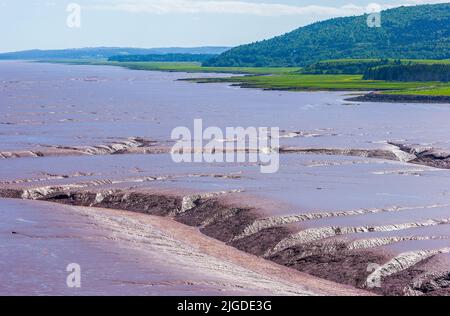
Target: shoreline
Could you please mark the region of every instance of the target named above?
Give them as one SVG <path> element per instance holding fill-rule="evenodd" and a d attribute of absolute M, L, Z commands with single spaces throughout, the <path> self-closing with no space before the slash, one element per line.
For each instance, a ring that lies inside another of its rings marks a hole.
<path fill-rule="evenodd" d="M 347 98 L 346 101 L 355 102 L 375 102 L 398 103 L 416 103 L 439 104 L 450 104 L 450 96 L 444 96 L 422 95 L 413 95 L 391 94 L 384 94 L 372 92 L 367 94 L 362 95 L 355 97 Z"/>
<path fill-rule="evenodd" d="M 55 61 L 47 60 L 41 61 L 37 60 L 31 62 L 75 65 L 98 66 L 110 66 L 119 67 L 131 70 L 142 71 L 167 72 L 174 73 L 184 73 L 191 74 L 195 73 L 202 74 L 211 74 L 235 76 L 246 77 L 261 77 L 275 75 L 277 73 L 260 73 L 243 70 L 227 69 L 222 70 L 182 69 L 147 68 L 141 65 L 119 64 L 121 63 L 70 61 Z M 265 91 L 298 92 L 340 92 L 345 93 L 354 92 L 355 95 L 362 92 L 371 90 L 367 88 L 362 89 L 344 88 L 337 86 L 334 88 L 321 88 L 314 86 L 308 87 L 286 86 L 288 87 L 264 86 L 249 82 L 241 82 L 238 80 L 229 80 L 234 78 L 232 77 L 229 78 L 219 77 L 217 78 L 197 78 L 177 79 L 180 81 L 186 81 L 200 84 L 215 83 L 222 83 L 227 84 L 233 87 L 238 87 L 244 89 L 259 89 Z M 343 101 L 355 102 L 402 103 L 450 104 L 450 96 L 389 94 L 383 94 L 376 92 L 372 92 L 354 97 L 347 98 Z"/>

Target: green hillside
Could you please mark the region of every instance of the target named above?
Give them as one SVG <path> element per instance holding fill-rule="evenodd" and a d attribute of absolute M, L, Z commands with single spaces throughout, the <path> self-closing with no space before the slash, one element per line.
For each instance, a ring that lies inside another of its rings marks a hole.
<path fill-rule="evenodd" d="M 217 57 L 205 62 L 205 66 L 214 66 L 279 67 L 296 66 L 303 67 L 323 60 L 356 58 L 363 59 L 378 59 L 382 58 L 401 59 L 450 59 L 450 4 L 438 4 L 403 7 L 382 11 L 382 26 L 378 28 L 369 28 L 367 24 L 367 15 L 361 16 L 338 18 L 312 24 L 289 33 L 272 39 L 237 47 L 224 53 Z"/>

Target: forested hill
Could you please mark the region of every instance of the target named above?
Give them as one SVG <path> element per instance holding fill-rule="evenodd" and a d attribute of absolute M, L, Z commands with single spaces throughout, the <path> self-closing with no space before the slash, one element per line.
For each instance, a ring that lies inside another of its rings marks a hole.
<path fill-rule="evenodd" d="M 445 4 L 410 6 L 386 10 L 381 13 L 382 25 L 378 28 L 370 28 L 367 24 L 367 15 L 341 18 L 337 18 L 312 24 L 289 33 L 272 39 L 241 46 L 226 52 L 217 57 L 206 62 L 204 66 L 284 66 L 305 66 L 322 60 L 346 58 L 375 58 L 438 59 L 450 58 L 450 3 Z"/>

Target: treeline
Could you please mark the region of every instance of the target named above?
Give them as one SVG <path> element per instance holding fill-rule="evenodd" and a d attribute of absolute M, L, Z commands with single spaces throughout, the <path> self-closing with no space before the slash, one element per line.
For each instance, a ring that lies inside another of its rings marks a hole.
<path fill-rule="evenodd" d="M 406 65 L 392 65 L 376 67 L 368 69 L 364 74 L 363 79 L 368 80 L 402 81 L 410 82 L 413 81 L 429 81 L 450 82 L 450 64 L 408 64 Z"/>
<path fill-rule="evenodd" d="M 145 55 L 123 55 L 113 56 L 108 59 L 109 61 L 122 62 L 204 62 L 212 58 L 218 56 L 211 54 L 149 54 Z"/>
<path fill-rule="evenodd" d="M 306 74 L 363 74 L 370 68 L 378 67 L 388 65 L 397 65 L 402 64 L 402 60 L 384 59 L 376 59 L 364 60 L 350 59 L 348 60 L 337 60 L 323 61 L 313 64 L 302 69 L 301 73 Z"/>

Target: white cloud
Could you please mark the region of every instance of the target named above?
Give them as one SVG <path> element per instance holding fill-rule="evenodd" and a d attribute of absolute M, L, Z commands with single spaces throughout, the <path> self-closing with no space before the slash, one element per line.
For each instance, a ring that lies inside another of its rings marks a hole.
<path fill-rule="evenodd" d="M 90 6 L 89 9 L 102 10 L 109 10 L 139 13 L 164 14 L 179 13 L 186 13 L 190 14 L 207 13 L 238 14 L 245 14 L 261 16 L 307 15 L 332 16 L 355 14 L 364 12 L 364 7 L 348 5 L 340 7 L 322 6 L 316 5 L 298 6 L 270 3 L 258 3 L 242 1 L 222 0 L 224 1 L 214 0 L 131 0 L 127 1 L 121 1 L 114 3 Z"/>
<path fill-rule="evenodd" d="M 403 2 L 407 5 L 412 5 L 429 4 L 434 4 L 447 3 L 450 1 L 448 0 L 403 0 Z"/>
<path fill-rule="evenodd" d="M 367 12 L 367 6 L 362 6 L 351 4 L 340 6 L 334 6 L 314 5 L 300 6 L 272 3 L 260 3 L 237 0 L 116 0 L 115 2 L 103 1 L 108 3 L 88 6 L 87 9 L 99 10 L 121 11 L 135 13 L 166 14 L 198 14 L 202 13 L 239 14 L 244 14 L 262 16 L 280 16 L 297 15 L 321 17 L 328 17 L 358 15 Z M 384 4 L 379 6 L 383 9 L 387 9 L 403 5 L 412 5 L 428 3 L 442 3 L 450 1 L 448 0 L 398 0 L 401 1 L 394 4 Z"/>

